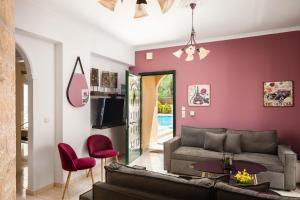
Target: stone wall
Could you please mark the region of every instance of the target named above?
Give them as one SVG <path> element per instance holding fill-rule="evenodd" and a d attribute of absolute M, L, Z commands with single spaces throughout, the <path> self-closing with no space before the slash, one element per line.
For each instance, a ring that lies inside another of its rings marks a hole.
<path fill-rule="evenodd" d="M 16 153 L 15 116 L 15 41 L 14 37 L 15 17 L 15 0 L 0 0 L 0 200 L 12 200 L 16 199 Z"/>

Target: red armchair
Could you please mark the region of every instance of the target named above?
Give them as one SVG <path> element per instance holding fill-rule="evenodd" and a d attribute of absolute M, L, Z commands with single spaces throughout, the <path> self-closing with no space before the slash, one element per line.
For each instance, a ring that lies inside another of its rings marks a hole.
<path fill-rule="evenodd" d="M 58 144 L 58 148 L 63 169 L 69 172 L 63 193 L 62 199 L 64 199 L 65 193 L 68 187 L 70 180 L 71 176 L 71 172 L 73 172 L 79 170 L 84 170 L 88 169 L 90 170 L 89 172 L 91 173 L 92 183 L 94 183 L 94 179 L 92 169 L 95 165 L 96 164 L 96 160 L 95 159 L 90 157 L 78 158 L 75 152 L 71 146 L 67 144 L 63 143 L 59 143 L 61 144 Z"/>
<path fill-rule="evenodd" d="M 100 158 L 101 160 L 101 165 L 102 179 L 103 181 L 104 173 L 104 165 L 106 165 L 106 158 L 112 157 L 116 157 L 115 158 L 118 163 L 118 158 L 119 152 L 114 149 L 111 141 L 109 138 L 103 135 L 93 135 L 88 138 L 87 143 L 89 154 L 91 157 L 96 158 Z M 104 159 L 104 163 L 103 161 Z"/>

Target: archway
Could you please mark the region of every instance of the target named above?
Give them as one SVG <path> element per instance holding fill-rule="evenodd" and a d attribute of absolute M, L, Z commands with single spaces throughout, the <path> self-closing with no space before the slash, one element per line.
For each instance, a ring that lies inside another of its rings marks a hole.
<path fill-rule="evenodd" d="M 32 159 L 33 129 L 33 89 L 32 74 L 31 65 L 28 57 L 20 46 L 16 43 L 16 109 L 16 154 L 17 188 L 17 194 L 26 197 L 26 191 L 32 179 L 32 163 L 33 157 Z"/>

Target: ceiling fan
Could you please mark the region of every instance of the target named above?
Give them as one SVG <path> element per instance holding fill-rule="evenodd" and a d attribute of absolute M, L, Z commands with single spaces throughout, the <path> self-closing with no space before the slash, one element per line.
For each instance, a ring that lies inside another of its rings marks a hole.
<path fill-rule="evenodd" d="M 147 4 L 147 0 L 137 0 L 136 3 L 136 9 L 135 13 L 134 18 L 139 18 L 143 17 L 148 16 L 145 6 Z M 155 0 L 159 3 L 161 10 L 162 13 L 166 13 L 172 6 L 175 0 Z M 107 8 L 112 11 L 114 11 L 116 5 L 118 1 L 119 0 L 98 0 L 99 3 L 103 6 Z M 123 0 L 120 1 L 123 2 Z"/>

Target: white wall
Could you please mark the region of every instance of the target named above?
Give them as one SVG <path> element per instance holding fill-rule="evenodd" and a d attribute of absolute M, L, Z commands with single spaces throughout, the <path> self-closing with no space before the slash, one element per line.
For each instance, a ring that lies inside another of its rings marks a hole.
<path fill-rule="evenodd" d="M 16 41 L 19 47 L 25 52 L 28 59 L 29 59 L 30 69 L 32 76 L 31 85 L 33 89 L 33 99 L 32 97 L 33 110 L 28 112 L 33 115 L 33 119 L 30 122 L 31 127 L 29 135 L 29 146 L 31 147 L 29 150 L 29 172 L 32 176 L 29 177 L 29 190 L 33 190 L 41 186 L 47 185 L 52 182 L 54 182 L 54 153 L 55 143 L 54 139 L 55 133 L 55 117 L 54 113 L 55 107 L 55 91 L 54 87 L 55 57 L 54 44 L 49 42 L 27 36 L 16 32 Z M 34 138 L 34 143 L 32 139 L 32 138 Z"/>
<path fill-rule="evenodd" d="M 52 79 L 52 73 L 56 74 L 54 87 L 49 90 L 55 89 L 55 94 L 49 98 L 54 98 L 55 106 L 53 110 L 55 114 L 55 120 L 49 116 L 50 120 L 48 124 L 44 124 L 44 120 L 48 115 L 44 108 L 38 109 L 34 101 L 34 114 L 41 113 L 38 117 L 34 119 L 34 124 L 39 123 L 42 127 L 40 133 L 44 134 L 50 132 L 49 128 L 50 124 L 55 127 L 55 135 L 51 135 L 51 139 L 47 136 L 43 137 L 47 145 L 38 144 L 34 137 L 33 150 L 37 149 L 42 150 L 34 152 L 39 159 L 46 150 L 54 152 L 55 170 L 54 181 L 58 183 L 63 183 L 66 177 L 66 173 L 62 173 L 60 162 L 57 152 L 56 146 L 58 142 L 65 142 L 71 145 L 79 156 L 87 155 L 86 142 L 86 138 L 91 134 L 90 119 L 90 102 L 85 106 L 81 108 L 74 108 L 68 102 L 65 94 L 70 76 L 77 56 L 81 57 L 85 73 L 88 80 L 91 66 L 91 52 L 127 65 L 134 65 L 134 51 L 132 47 L 117 40 L 103 31 L 89 24 L 82 23 L 77 19 L 70 18 L 63 13 L 56 12 L 52 11 L 38 5 L 38 1 L 26 0 L 16 0 L 16 26 L 18 34 L 29 38 L 22 38 L 27 41 L 22 47 L 32 63 L 38 63 L 39 57 L 43 58 L 52 55 L 57 59 L 48 63 L 49 67 L 42 70 L 55 70 L 48 76 L 40 75 L 39 70 L 34 67 L 33 72 L 33 76 L 37 82 L 37 88 L 34 88 L 34 99 L 38 95 L 48 97 L 47 88 L 41 88 L 40 84 L 41 80 L 46 82 Z M 34 175 L 33 183 L 29 183 L 31 189 L 36 190 L 53 183 L 44 174 L 49 174 L 51 177 L 53 173 L 48 166 L 52 164 L 49 162 L 44 162 L 40 165 L 48 165 L 43 170 L 43 174 L 38 173 L 29 172 L 29 176 Z M 41 51 L 37 52 L 39 54 L 30 53 L 32 48 L 37 51 L 34 47 L 36 45 L 35 40 L 40 38 L 50 42 L 54 52 Z M 49 100 L 42 102 L 35 102 L 46 107 Z M 42 68 L 47 60 L 39 64 L 36 68 Z M 48 149 L 52 144 L 55 140 L 54 148 Z M 41 167 L 33 165 L 34 171 Z M 36 137 L 42 137 L 41 134 Z M 56 121 L 55 125 L 51 124 Z"/>
<path fill-rule="evenodd" d="M 125 81 L 126 70 L 128 70 L 128 65 L 106 58 L 96 54 L 92 54 L 91 57 L 91 67 L 99 69 L 99 75 L 103 71 L 115 72 L 118 73 L 118 90 L 120 93 L 121 89 L 121 84 L 125 84 L 126 79 Z M 125 126 L 122 126 L 98 130 L 100 129 L 93 129 L 92 126 L 93 124 L 91 123 L 91 133 L 94 134 L 100 134 L 108 136 L 112 141 L 115 149 L 116 148 L 120 153 L 120 154 L 124 154 L 125 152 Z M 94 104 L 97 102 L 92 102 L 91 105 L 91 122 L 95 120 L 92 118 L 95 117 L 95 112 L 93 115 L 93 112 L 97 105 Z"/>

